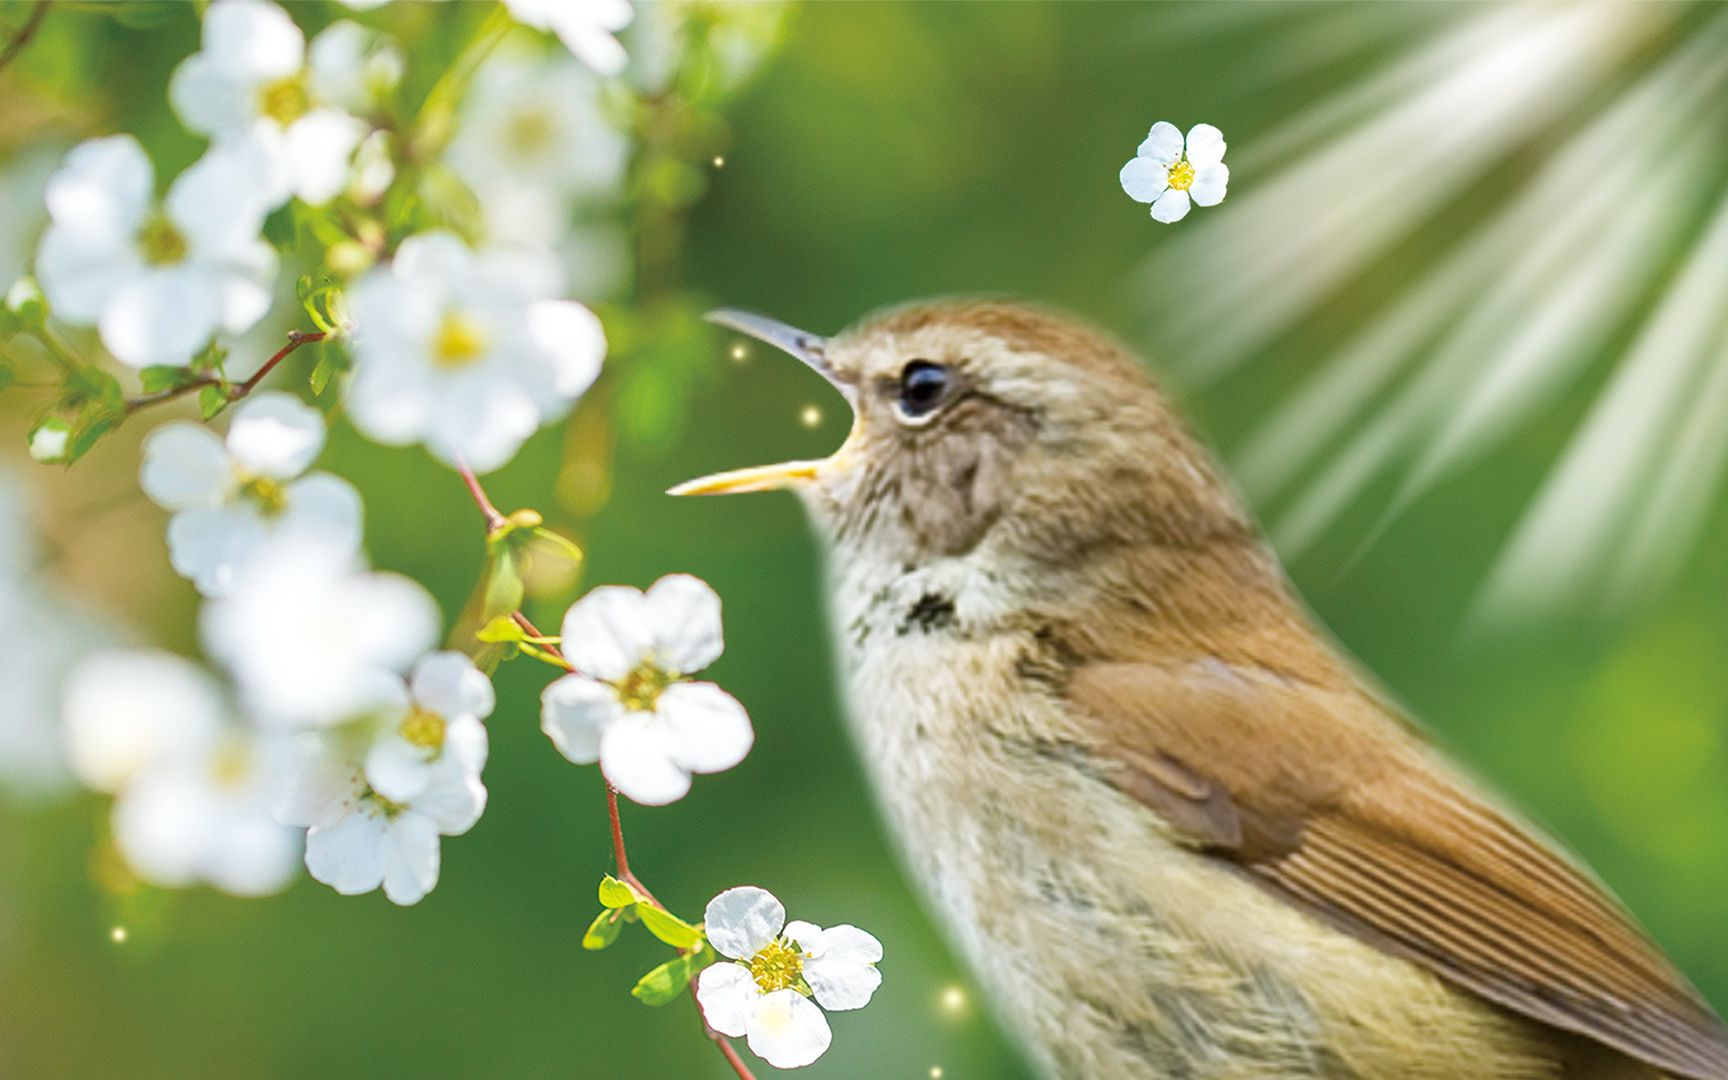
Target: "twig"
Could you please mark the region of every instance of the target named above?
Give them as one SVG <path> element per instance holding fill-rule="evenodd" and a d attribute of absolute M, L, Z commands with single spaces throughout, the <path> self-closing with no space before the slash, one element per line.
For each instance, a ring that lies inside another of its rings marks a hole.
<path fill-rule="evenodd" d="M 309 332 L 295 330 L 289 332 L 287 343 L 267 360 L 255 373 L 243 381 L 230 386 L 227 394 L 229 401 L 237 401 L 247 396 L 285 359 L 304 345 L 325 340 L 328 335 L 323 331 Z M 125 413 L 129 415 L 141 409 L 172 400 L 207 387 L 221 384 L 223 380 L 213 375 L 203 375 L 171 388 L 127 399 L 124 404 Z"/>
<path fill-rule="evenodd" d="M 24 24 L 0 53 L 0 71 L 4 70 L 23 50 L 33 37 L 46 17 L 52 0 L 39 0 Z"/>

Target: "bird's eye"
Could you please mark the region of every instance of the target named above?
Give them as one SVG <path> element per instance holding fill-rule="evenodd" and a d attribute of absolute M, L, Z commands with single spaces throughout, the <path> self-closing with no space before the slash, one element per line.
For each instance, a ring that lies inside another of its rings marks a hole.
<path fill-rule="evenodd" d="M 954 380 L 951 371 L 943 365 L 923 360 L 914 360 L 907 364 L 901 373 L 897 404 L 902 415 L 909 419 L 918 419 L 929 415 L 947 399 Z"/>

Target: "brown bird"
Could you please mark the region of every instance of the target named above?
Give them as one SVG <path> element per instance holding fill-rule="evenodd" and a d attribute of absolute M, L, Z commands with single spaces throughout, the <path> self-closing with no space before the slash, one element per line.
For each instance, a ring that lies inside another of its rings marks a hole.
<path fill-rule="evenodd" d="M 1173 407 L 1126 349 L 1076 321 L 1013 304 L 951 301 L 893 310 L 826 340 L 750 314 L 719 312 L 714 321 L 782 348 L 824 375 L 851 403 L 856 423 L 832 457 L 724 473 L 673 489 L 683 495 L 794 488 L 830 545 L 831 608 L 846 672 L 855 737 L 912 875 L 1043 1075 L 1094 1078 L 1728 1078 L 1728 1034 L 1716 1015 L 1600 883 L 1441 756 L 1314 624 L 1245 507 Z"/>

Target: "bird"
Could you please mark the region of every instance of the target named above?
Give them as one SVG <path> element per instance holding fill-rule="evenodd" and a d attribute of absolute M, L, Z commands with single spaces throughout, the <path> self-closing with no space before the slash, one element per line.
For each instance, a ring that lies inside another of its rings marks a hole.
<path fill-rule="evenodd" d="M 829 339 L 741 310 L 713 313 L 713 322 L 786 351 L 829 380 L 854 412 L 849 436 L 829 458 L 736 469 L 678 485 L 673 495 L 725 494 L 790 488 L 802 498 L 826 549 L 829 610 L 853 738 L 907 871 L 1038 1075 L 1061 1078 L 1598 1080 L 1663 1077 L 1728 1080 L 1728 1032 L 1715 1012 L 1592 873 L 1447 758 L 1309 614 L 1245 502 L 1141 359 L 1110 336 L 1069 315 L 999 299 L 918 302 L 871 315 Z"/>

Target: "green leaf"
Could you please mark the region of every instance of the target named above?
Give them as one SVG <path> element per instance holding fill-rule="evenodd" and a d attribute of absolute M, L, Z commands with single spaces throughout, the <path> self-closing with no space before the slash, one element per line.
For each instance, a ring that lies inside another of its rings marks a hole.
<path fill-rule="evenodd" d="M 541 527 L 533 529 L 532 536 L 541 541 L 549 548 L 572 562 L 579 563 L 585 559 L 585 553 L 575 542 L 550 529 Z"/>
<path fill-rule="evenodd" d="M 601 912 L 592 922 L 583 936 L 582 947 L 587 950 L 596 951 L 605 949 L 617 940 L 621 932 L 624 922 L 618 910 L 608 909 Z"/>
<path fill-rule="evenodd" d="M 140 372 L 141 389 L 146 393 L 154 393 L 173 389 L 183 385 L 195 377 L 194 373 L 185 367 L 166 365 L 144 367 Z"/>
<path fill-rule="evenodd" d="M 63 384 L 63 394 L 66 405 L 77 407 L 91 404 L 117 411 L 123 408 L 124 392 L 119 382 L 112 374 L 95 367 L 82 367 L 69 372 Z"/>
<path fill-rule="evenodd" d="M 608 909 L 625 908 L 638 902 L 641 898 L 632 887 L 610 875 L 605 875 L 598 888 L 599 902 Z"/>
<path fill-rule="evenodd" d="M 322 395 L 338 369 L 331 350 L 325 350 L 319 359 L 310 376 L 310 384 L 314 395 Z"/>
<path fill-rule="evenodd" d="M 496 553 L 493 559 L 483 602 L 483 617 L 490 620 L 502 615 L 508 615 L 520 609 L 525 595 L 525 586 L 518 567 L 515 554 L 506 547 Z"/>
<path fill-rule="evenodd" d="M 687 987 L 697 967 L 692 956 L 679 956 L 660 965 L 643 976 L 632 990 L 632 995 L 647 1005 L 660 1006 L 675 1000 Z"/>
<path fill-rule="evenodd" d="M 207 421 L 214 418 L 224 410 L 230 402 L 227 386 L 219 384 L 213 384 L 204 387 L 199 394 L 199 402 L 202 418 Z"/>
<path fill-rule="evenodd" d="M 230 350 L 213 342 L 193 358 L 189 365 L 189 371 L 196 375 L 215 375 L 220 377 L 225 375 L 225 362 Z"/>
<path fill-rule="evenodd" d="M 679 949 L 689 949 L 702 940 L 701 932 L 677 917 L 650 904 L 641 904 L 637 910 L 643 924 L 654 936 L 669 946 Z"/>

